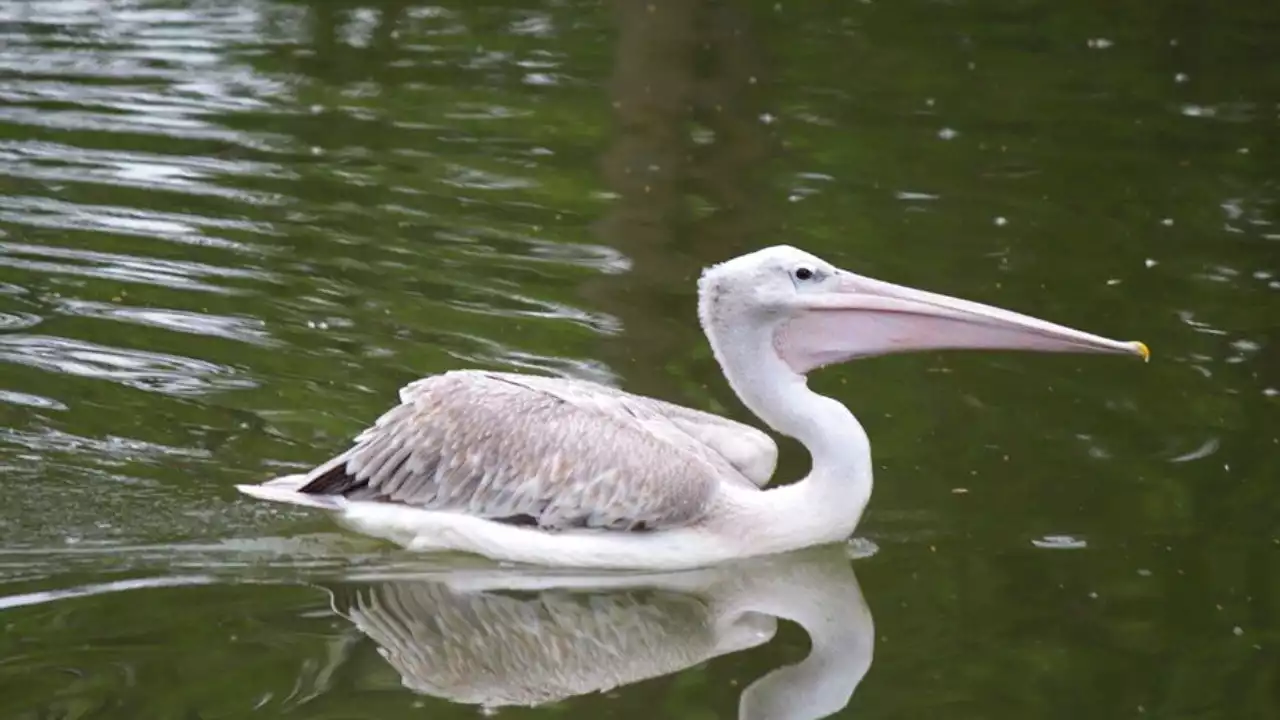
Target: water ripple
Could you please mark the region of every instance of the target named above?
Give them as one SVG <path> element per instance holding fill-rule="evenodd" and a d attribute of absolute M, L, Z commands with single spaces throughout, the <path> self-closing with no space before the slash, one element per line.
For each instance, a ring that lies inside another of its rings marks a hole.
<path fill-rule="evenodd" d="M 50 398 L 28 393 L 5 390 L 0 390 L 0 403 L 23 406 L 27 407 L 60 411 L 65 411 L 69 409 L 66 405 Z"/>
<path fill-rule="evenodd" d="M 160 212 L 121 207 L 84 205 L 57 200 L 51 198 L 4 196 L 0 198 L 0 221 L 23 225 L 61 230 L 77 230 L 101 232 L 230 250 L 242 253 L 262 254 L 263 250 L 257 246 L 212 236 L 203 229 L 261 234 L 270 233 L 267 225 L 241 220 L 214 218 L 171 212 Z"/>
<path fill-rule="evenodd" d="M 24 329 L 34 326 L 42 322 L 42 318 L 38 315 L 30 313 L 11 313 L 0 312 L 0 332 Z"/>
<path fill-rule="evenodd" d="M 126 437 L 110 436 L 101 439 L 76 435 L 46 427 L 39 427 L 32 430 L 20 430 L 9 428 L 0 428 L 0 443 L 9 444 L 42 453 L 78 453 L 90 455 L 102 462 L 111 460 L 135 462 L 145 458 L 154 461 L 167 458 L 208 458 L 208 451 L 191 448 L 178 447 Z"/>
<path fill-rule="evenodd" d="M 255 205 L 281 205 L 285 199 L 276 194 L 257 192 L 215 184 L 213 180 L 224 176 L 280 179 L 289 177 L 277 164 L 251 161 L 229 161 L 216 158 L 76 147 L 59 143 L 30 141 L 20 143 L 0 141 L 0 173 L 13 178 L 51 183 L 109 183 L 120 187 L 178 192 L 191 195 L 217 197 Z M 256 232 L 268 232 L 264 225 L 250 228 Z M 218 224 L 206 220 L 203 224 Z"/>
<path fill-rule="evenodd" d="M 458 338 L 478 349 L 465 351 L 455 350 L 450 354 L 466 365 L 496 365 L 515 372 L 528 372 L 571 379 L 587 380 L 616 388 L 620 383 L 619 376 L 608 365 L 597 360 L 541 355 L 520 350 L 490 339 L 470 334 L 459 334 Z"/>
<path fill-rule="evenodd" d="M 601 312 L 592 313 L 567 304 L 544 300 L 512 291 L 505 292 L 492 288 L 458 288 L 476 295 L 485 295 L 497 301 L 482 300 L 476 301 L 457 299 L 450 304 L 456 308 L 480 314 L 508 317 L 521 317 L 564 320 L 589 328 L 601 334 L 614 335 L 621 331 L 621 323 L 612 316 Z"/>
<path fill-rule="evenodd" d="M 250 279 L 268 281 L 275 279 L 269 274 L 255 269 L 224 267 L 186 260 L 165 260 L 127 255 L 62 247 L 0 242 L 0 265 L 29 271 L 35 274 L 64 274 L 154 285 L 172 288 L 224 294 L 238 294 L 241 290 L 202 281 L 206 279 Z M 32 256 L 57 260 L 70 260 L 75 262 L 51 262 L 47 260 L 33 260 L 20 256 Z"/>
<path fill-rule="evenodd" d="M 160 353 L 111 347 L 67 338 L 31 335 L 0 337 L 0 362 L 10 362 L 62 374 L 106 380 L 142 390 L 180 396 L 204 395 L 219 391 L 255 387 L 256 383 L 248 378 L 240 377 L 230 368 L 197 359 Z"/>
<path fill-rule="evenodd" d="M 72 299 L 52 297 L 47 300 L 56 306 L 59 312 L 75 316 L 111 320 L 155 327 L 182 333 L 224 338 L 259 345 L 272 345 L 277 344 L 265 330 L 265 322 L 252 318 L 223 316 L 169 309 L 145 307 L 134 307 Z"/>
<path fill-rule="evenodd" d="M 1203 459 L 1213 455 L 1221 448 L 1221 442 L 1219 438 L 1215 437 L 1210 437 L 1205 440 L 1197 447 L 1169 459 L 1170 463 L 1185 463 Z"/>

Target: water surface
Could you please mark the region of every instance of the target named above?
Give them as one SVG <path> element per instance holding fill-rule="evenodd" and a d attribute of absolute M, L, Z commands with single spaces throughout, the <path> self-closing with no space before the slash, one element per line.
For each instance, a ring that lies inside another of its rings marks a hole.
<path fill-rule="evenodd" d="M 617 671 L 616 689 L 559 697 L 547 708 L 498 710 L 519 717 L 710 717 L 811 715 L 839 708 L 753 702 L 744 687 L 811 652 L 799 607 L 822 592 L 785 597 L 706 582 L 651 579 L 641 588 L 511 589 L 523 576 L 449 590 L 457 559 L 423 560 L 340 532 L 322 516 L 242 499 L 232 486 L 307 467 L 339 450 L 412 379 L 456 367 L 478 367 L 583 377 L 750 421 L 723 381 L 695 322 L 693 285 L 700 267 L 767 244 L 792 243 L 860 273 L 988 302 L 1152 346 L 1151 364 L 1102 357 L 938 353 L 871 360 L 818 373 L 812 385 L 851 405 L 874 439 L 877 489 L 859 532 L 863 558 L 800 555 L 740 571 L 774 588 L 801 576 L 865 599 L 869 617 L 851 614 L 831 647 L 875 650 L 868 670 L 850 653 L 791 697 L 844 699 L 837 716 L 1264 718 L 1279 714 L 1280 446 L 1280 12 L 1274 3 L 1051 4 L 1004 1 L 840 3 L 519 0 L 490 3 L 17 0 L 0 5 L 0 681 L 4 717 L 477 716 L 478 704 L 414 678 L 351 613 L 394 596 L 401 619 L 495 610 L 507 618 L 544 613 L 580 638 L 650 620 L 649 642 L 586 665 Z M 787 440 L 778 477 L 802 476 L 808 459 Z M 668 654 L 645 675 L 622 672 L 645 653 Z M 468 625 L 440 625 L 439 643 L 465 639 Z"/>

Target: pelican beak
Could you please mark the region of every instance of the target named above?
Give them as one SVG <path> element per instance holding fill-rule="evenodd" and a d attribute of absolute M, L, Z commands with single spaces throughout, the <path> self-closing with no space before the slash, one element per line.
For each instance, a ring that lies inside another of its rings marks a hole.
<path fill-rule="evenodd" d="M 774 340 L 777 351 L 793 370 L 802 374 L 816 368 L 861 357 L 904 352 L 951 349 L 1022 350 L 1045 352 L 1069 352 L 1131 354 L 1149 360 L 1148 346 L 1140 342 L 1114 340 L 1003 309 L 838 271 L 835 285 L 828 289 L 801 294 L 800 311 L 777 329 Z"/>

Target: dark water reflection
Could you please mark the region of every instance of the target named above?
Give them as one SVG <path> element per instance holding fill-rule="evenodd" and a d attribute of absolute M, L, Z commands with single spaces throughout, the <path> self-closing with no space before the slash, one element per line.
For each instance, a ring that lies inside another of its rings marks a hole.
<path fill-rule="evenodd" d="M 693 282 L 700 266 L 766 244 L 786 241 L 868 274 L 1010 307 L 1153 346 L 1151 365 L 1074 357 L 956 354 L 887 358 L 823 372 L 813 384 L 854 407 L 874 438 L 878 487 L 860 531 L 880 552 L 855 564 L 876 619 L 875 664 L 843 715 L 1270 717 L 1277 713 L 1280 403 L 1280 17 L 1274 2 L 1032 5 L 1001 0 L 840 4 L 675 1 L 473 3 L 46 0 L 0 4 L 0 531 L 0 714 L 16 717 L 187 717 L 258 712 L 383 717 L 420 712 L 471 718 L 477 710 L 410 692 L 314 585 L 414 568 L 417 560 L 336 532 L 323 518 L 241 500 L 231 487 L 322 459 L 385 407 L 403 382 L 452 367 L 475 366 L 587 377 L 747 420 L 718 373 L 693 319 Z M 512 714 L 733 716 L 748 683 L 807 655 L 807 632 L 785 621 L 769 643 L 672 666 L 637 684 Z M 803 453 L 786 443 L 779 477 L 803 474 Z"/>

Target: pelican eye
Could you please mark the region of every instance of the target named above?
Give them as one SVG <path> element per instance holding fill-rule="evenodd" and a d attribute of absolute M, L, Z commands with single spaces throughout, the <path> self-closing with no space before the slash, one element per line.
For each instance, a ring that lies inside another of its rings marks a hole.
<path fill-rule="evenodd" d="M 813 270 L 803 266 L 796 269 L 794 273 L 795 277 L 799 280 L 810 280 L 815 274 Z"/>

